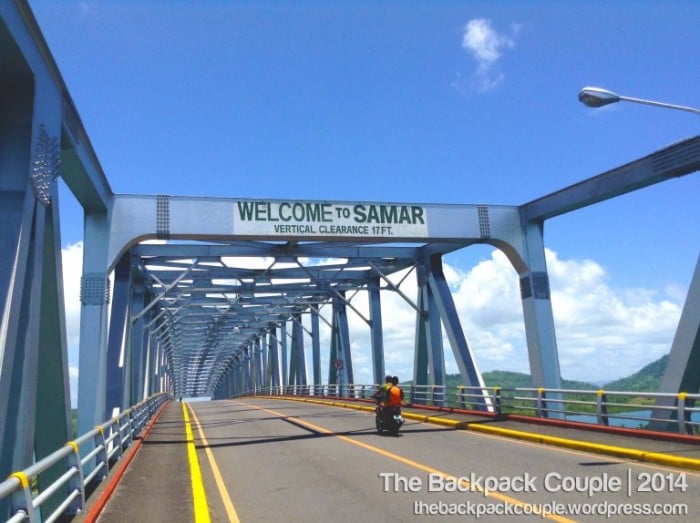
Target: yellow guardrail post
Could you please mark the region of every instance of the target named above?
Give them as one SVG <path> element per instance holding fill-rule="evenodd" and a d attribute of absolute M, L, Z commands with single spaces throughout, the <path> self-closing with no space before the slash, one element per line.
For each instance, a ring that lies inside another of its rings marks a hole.
<path fill-rule="evenodd" d="M 678 419 L 678 429 L 681 434 L 688 434 L 686 423 L 686 403 L 687 393 L 681 392 L 677 395 L 677 399 L 678 413 L 677 415 Z"/>
<path fill-rule="evenodd" d="M 83 471 L 78 443 L 74 440 L 66 443 L 66 445 L 72 448 L 73 452 L 67 457 L 67 469 L 76 468 L 76 473 L 70 479 L 68 483 L 69 492 L 73 492 L 77 491 L 81 494 L 68 506 L 69 513 L 76 514 L 84 510 L 85 504 L 85 485 Z"/>
<path fill-rule="evenodd" d="M 542 418 L 548 417 L 546 411 L 544 401 L 546 396 L 544 387 L 539 387 L 537 390 L 536 411 L 537 417 Z"/>
<path fill-rule="evenodd" d="M 597 419 L 599 424 L 607 426 L 609 425 L 607 406 L 607 395 L 603 389 L 599 389 L 597 392 L 597 400 L 596 404 L 597 412 Z"/>
<path fill-rule="evenodd" d="M 502 413 L 501 394 L 501 387 L 495 387 L 493 388 L 494 398 L 494 406 L 495 412 L 497 415 L 501 415 Z"/>
<path fill-rule="evenodd" d="M 29 521 L 34 521 L 35 516 L 30 481 L 24 472 L 19 471 L 13 473 L 8 476 L 8 479 L 14 478 L 19 481 L 19 489 L 13 493 L 10 499 L 11 514 L 24 513 Z"/>

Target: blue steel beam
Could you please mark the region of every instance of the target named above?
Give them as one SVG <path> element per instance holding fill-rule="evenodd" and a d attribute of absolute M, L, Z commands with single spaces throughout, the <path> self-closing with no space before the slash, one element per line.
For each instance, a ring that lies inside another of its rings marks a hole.
<path fill-rule="evenodd" d="M 269 376 L 269 387 L 280 387 L 279 349 L 279 344 L 277 338 L 277 327 L 275 324 L 271 324 L 269 328 L 268 351 L 268 358 L 269 368 L 268 372 Z"/>
<path fill-rule="evenodd" d="M 320 340 L 319 319 L 319 311 L 318 304 L 311 304 L 311 314 L 310 318 L 311 324 L 312 350 L 312 354 L 313 382 L 315 386 L 322 385 Z"/>
<path fill-rule="evenodd" d="M 681 393 L 688 393 L 695 394 L 700 388 L 700 258 L 699 255 L 679 323 L 672 344 L 668 362 L 661 381 L 659 392 L 676 394 Z M 677 417 L 674 410 L 668 410 L 676 405 L 678 398 L 667 398 L 657 399 L 656 406 L 651 417 L 654 421 L 650 424 L 650 428 L 657 430 L 663 430 L 667 428 L 667 421 Z"/>
<path fill-rule="evenodd" d="M 423 263 L 416 268 L 417 297 L 416 324 L 414 331 L 414 361 L 413 382 L 417 385 L 429 385 L 434 383 L 434 376 L 430 367 L 429 351 L 430 337 L 429 310 L 429 303 L 427 297 L 427 269 Z M 376 383 L 381 383 L 383 379 Z"/>
<path fill-rule="evenodd" d="M 114 273 L 113 298 L 111 308 L 107 350 L 107 368 L 111 370 L 106 377 L 106 399 L 105 411 L 110 412 L 124 408 L 123 402 L 124 396 L 124 379 L 119 364 L 124 342 L 125 329 L 127 322 L 130 288 L 131 266 L 129 256 L 124 256 L 117 266 Z"/>
<path fill-rule="evenodd" d="M 454 302 L 443 272 L 441 257 L 434 255 L 428 261 L 427 279 L 430 290 L 429 299 L 432 305 L 433 301 L 441 319 L 455 357 L 456 362 L 463 380 L 467 385 L 477 387 L 484 387 L 484 382 L 473 355 L 465 337 Z M 482 409 L 486 407 L 485 401 L 478 402 Z M 435 360 L 434 364 L 437 369 L 440 362 Z M 438 356 L 434 349 L 434 361 Z M 442 372 L 444 372 L 444 361 L 443 366 Z"/>
<path fill-rule="evenodd" d="M 566 213 L 679 176 L 690 174 L 700 169 L 700 135 L 679 142 L 651 154 L 543 197 L 525 204 L 521 206 L 526 221 L 540 221 Z"/>
<path fill-rule="evenodd" d="M 26 5 L 5 2 L 0 5 L 0 48 L 2 52 L 2 67 L 0 71 L 0 276 L 0 428 L 0 477 L 28 466 L 33 460 L 44 456 L 67 440 L 70 433 L 67 348 L 64 313 L 58 202 L 56 179 L 60 174 L 60 153 L 62 118 L 62 89 L 45 45 L 34 33 L 36 25 Z M 52 472 L 39 478 L 40 484 L 55 476 Z"/>
<path fill-rule="evenodd" d="M 368 286 L 369 311 L 370 323 L 371 350 L 372 358 L 374 384 L 378 384 L 383 383 L 385 373 L 383 331 L 383 325 L 381 309 L 380 290 L 380 282 L 378 278 L 374 278 L 369 281 Z"/>
<path fill-rule="evenodd" d="M 555 389 L 561 389 L 561 379 L 558 354 L 551 302 L 551 295 L 545 257 L 543 238 L 543 227 L 541 223 L 530 222 L 525 232 L 527 251 L 527 264 L 528 270 L 519 274 L 520 279 L 521 297 L 532 380 L 533 386 Z"/>
<path fill-rule="evenodd" d="M 306 362 L 304 347 L 304 341 L 300 315 L 295 315 L 292 324 L 292 333 L 289 372 L 289 377 L 288 381 L 289 385 L 307 385 Z"/>

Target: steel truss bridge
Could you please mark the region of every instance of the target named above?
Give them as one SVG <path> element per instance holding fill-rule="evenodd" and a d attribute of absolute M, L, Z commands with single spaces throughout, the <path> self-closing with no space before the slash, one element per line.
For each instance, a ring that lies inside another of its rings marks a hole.
<path fill-rule="evenodd" d="M 398 294 L 415 312 L 414 381 L 416 385 L 445 385 L 443 328 L 466 386 L 484 385 L 443 272 L 443 256 L 474 244 L 489 244 L 504 252 L 518 275 L 533 386 L 559 389 L 561 384 L 543 236 L 545 220 L 635 190 L 697 171 L 700 167 L 700 137 L 691 138 L 523 205 L 443 205 L 418 203 L 260 200 L 114 193 L 28 4 L 18 0 L 0 3 L 0 414 L 0 477 L 25 467 L 34 457 L 46 455 L 70 439 L 70 407 L 57 182 L 59 175 L 84 209 L 85 236 L 81 292 L 79 433 L 84 433 L 112 415 L 159 391 L 178 396 L 230 397 L 257 388 L 355 381 L 347 309 L 361 317 L 370 332 L 373 379 L 380 383 L 385 372 L 383 324 L 381 300 L 388 293 Z M 671 349 L 671 356 L 662 386 L 663 392 L 698 391 L 700 384 L 700 263 L 699 259 Z M 406 296 L 399 285 L 407 278 L 416 278 L 418 296 Z M 321 325 L 330 330 L 330 342 L 322 348 Z M 306 371 L 307 351 L 311 350 L 311 377 Z M 322 353 L 330 365 L 321 369 Z"/>

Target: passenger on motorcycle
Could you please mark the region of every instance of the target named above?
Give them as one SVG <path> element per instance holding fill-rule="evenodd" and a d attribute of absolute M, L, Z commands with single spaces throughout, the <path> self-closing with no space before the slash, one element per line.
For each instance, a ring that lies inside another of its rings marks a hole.
<path fill-rule="evenodd" d="M 396 406 L 400 407 L 402 403 L 404 398 L 404 394 L 402 389 L 398 385 L 399 381 L 397 376 L 393 376 L 391 379 L 391 385 L 388 390 L 385 396 L 386 396 L 385 404 L 392 407 Z"/>
<path fill-rule="evenodd" d="M 385 401 L 387 391 L 392 385 L 392 376 L 388 374 L 385 378 L 385 383 L 380 386 L 377 390 L 372 396 L 376 401 L 378 405 Z"/>
<path fill-rule="evenodd" d="M 388 423 L 391 416 L 393 416 L 395 410 L 400 410 L 403 400 L 404 394 L 402 389 L 398 385 L 398 376 L 394 376 L 389 378 L 388 387 L 384 395 L 384 399 L 381 404 L 381 409 L 384 420 Z"/>

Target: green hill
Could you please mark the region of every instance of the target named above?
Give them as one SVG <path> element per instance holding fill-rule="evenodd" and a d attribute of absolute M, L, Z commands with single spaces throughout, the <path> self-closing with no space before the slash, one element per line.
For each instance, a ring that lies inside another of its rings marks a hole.
<path fill-rule="evenodd" d="M 606 384 L 601 387 L 590 383 L 572 380 L 562 379 L 562 388 L 566 389 L 587 390 L 597 390 L 601 388 L 605 390 L 639 392 L 658 392 L 661 378 L 666 367 L 669 355 L 666 355 L 647 365 L 637 372 L 627 377 L 616 380 Z M 482 373 L 486 387 L 514 388 L 531 388 L 533 385 L 529 374 L 517 372 L 495 370 Z M 445 377 L 449 388 L 461 385 L 461 378 L 459 374 L 450 374 Z"/>
<path fill-rule="evenodd" d="M 666 368 L 669 356 L 666 355 L 644 367 L 639 371 L 625 378 L 622 378 L 609 383 L 604 386 L 605 390 L 622 391 L 647 392 L 658 392 L 660 385 L 662 376 Z"/>
<path fill-rule="evenodd" d="M 533 387 L 530 375 L 522 373 L 506 371 L 489 371 L 482 374 L 486 385 L 490 387 L 499 386 L 503 388 L 529 388 Z M 586 382 L 562 379 L 562 388 L 580 390 L 596 390 L 600 387 Z"/>

